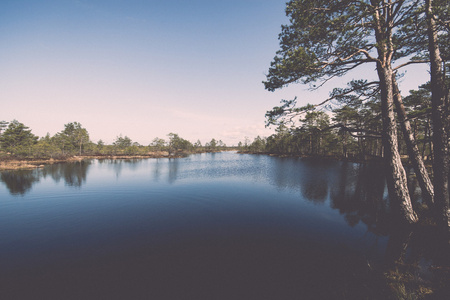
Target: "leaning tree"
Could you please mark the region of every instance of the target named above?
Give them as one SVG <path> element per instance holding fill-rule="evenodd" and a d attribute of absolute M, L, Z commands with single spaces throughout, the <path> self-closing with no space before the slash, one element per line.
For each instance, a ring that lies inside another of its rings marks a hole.
<path fill-rule="evenodd" d="M 295 82 L 310 83 L 323 83 L 368 63 L 374 64 L 376 68 L 381 99 L 382 123 L 382 140 L 387 170 L 387 179 L 390 197 L 393 203 L 398 206 L 402 220 L 407 223 L 417 223 L 417 217 L 412 207 L 407 186 L 406 173 L 402 165 L 398 149 L 397 126 L 394 109 L 394 79 L 396 68 L 395 63 L 404 56 L 400 50 L 404 46 L 398 36 L 398 28 L 413 15 L 418 1 L 364 0 L 324 1 L 292 0 L 287 3 L 286 13 L 290 20 L 290 24 L 283 26 L 280 36 L 280 49 L 271 64 L 265 85 L 266 90 L 273 91 Z"/>

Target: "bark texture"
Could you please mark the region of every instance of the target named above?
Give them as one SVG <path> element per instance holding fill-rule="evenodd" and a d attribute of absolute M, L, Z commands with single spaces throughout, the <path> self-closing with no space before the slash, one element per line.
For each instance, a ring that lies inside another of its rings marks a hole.
<path fill-rule="evenodd" d="M 384 155 L 387 167 L 387 181 L 391 203 L 398 209 L 400 216 L 405 223 L 412 224 L 417 222 L 418 218 L 412 207 L 409 191 L 407 185 L 407 178 L 405 170 L 402 164 L 400 155 L 398 149 L 398 144 L 397 125 L 395 117 L 394 108 L 392 78 L 392 70 L 388 67 L 384 67 L 379 64 L 378 73 L 380 78 L 381 92 L 381 103 L 383 130 L 382 141 L 383 141 Z"/>
<path fill-rule="evenodd" d="M 427 25 L 428 45 L 430 57 L 430 70 L 432 95 L 431 99 L 432 105 L 432 121 L 433 133 L 432 137 L 434 154 L 433 164 L 434 182 L 435 200 L 438 213 L 438 222 L 445 229 L 450 231 L 450 227 L 449 192 L 448 187 L 449 183 L 448 176 L 449 168 L 448 145 L 448 109 L 446 103 L 447 92 L 445 87 L 444 76 L 442 68 L 442 61 L 440 53 L 435 16 L 433 13 L 433 0 L 426 0 L 426 11 Z"/>
<path fill-rule="evenodd" d="M 397 112 L 398 119 L 400 123 L 406 145 L 409 158 L 415 172 L 420 187 L 421 189 L 423 199 L 431 209 L 434 205 L 434 192 L 433 185 L 427 171 L 420 152 L 417 145 L 412 129 L 405 110 L 398 86 L 394 75 L 392 81 L 394 92 L 394 101 Z"/>
<path fill-rule="evenodd" d="M 418 218 L 412 207 L 409 191 L 407 185 L 407 180 L 406 173 L 402 164 L 398 148 L 397 124 L 395 119 L 394 106 L 392 59 L 394 51 L 392 36 L 392 28 L 393 12 L 391 5 L 387 5 L 384 9 L 377 9 L 374 11 L 375 31 L 375 36 L 377 43 L 377 50 L 378 54 L 377 63 L 377 71 L 380 82 L 382 121 L 383 130 L 382 133 L 382 140 L 387 171 L 387 181 L 391 203 L 397 210 L 402 221 L 407 224 L 413 224 L 417 222 Z M 378 1 L 372 0 L 371 2 L 375 7 L 379 4 Z"/>

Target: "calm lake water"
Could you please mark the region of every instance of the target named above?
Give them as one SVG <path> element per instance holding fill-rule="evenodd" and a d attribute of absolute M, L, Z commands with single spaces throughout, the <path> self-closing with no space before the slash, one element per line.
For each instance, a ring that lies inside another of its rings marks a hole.
<path fill-rule="evenodd" d="M 202 154 L 177 159 L 99 160 L 50 165 L 40 169 L 0 173 L 0 299 L 112 299 L 299 299 L 303 297 L 324 299 L 377 298 L 381 289 L 373 279 L 371 270 L 404 253 L 404 236 L 390 232 L 389 207 L 385 182 L 380 166 L 331 161 L 321 161 L 226 153 Z M 426 264 L 433 258 L 433 250 L 417 242 L 408 248 L 411 253 L 420 248 L 419 263 Z"/>

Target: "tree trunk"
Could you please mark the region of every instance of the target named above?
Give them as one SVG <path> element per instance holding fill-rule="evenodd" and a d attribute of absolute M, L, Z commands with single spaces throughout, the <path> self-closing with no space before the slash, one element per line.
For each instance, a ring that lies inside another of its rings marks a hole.
<path fill-rule="evenodd" d="M 347 149 L 347 134 L 344 130 L 342 134 L 343 136 L 343 155 L 346 160 L 348 158 Z M 344 125 L 346 125 L 345 122 Z"/>
<path fill-rule="evenodd" d="M 398 148 L 397 126 L 394 111 L 392 77 L 392 72 L 391 68 L 377 63 L 377 69 L 380 80 L 381 98 L 382 124 L 383 124 L 382 139 L 384 150 L 384 156 L 387 167 L 387 181 L 390 199 L 392 204 L 397 207 L 403 222 L 409 224 L 417 223 L 418 219 L 412 207 L 409 191 L 407 185 L 407 180 L 406 173 L 402 164 Z"/>
<path fill-rule="evenodd" d="M 412 131 L 411 126 L 406 113 L 403 103 L 401 95 L 396 82 L 395 76 L 393 76 L 392 80 L 394 92 L 394 101 L 396 108 L 398 117 L 401 127 L 406 145 L 408 154 L 410 160 L 416 175 L 420 188 L 421 188 L 423 200 L 426 202 L 429 207 L 433 207 L 434 203 L 434 193 L 433 186 L 425 166 L 423 160 Z"/>
<path fill-rule="evenodd" d="M 430 70 L 432 95 L 431 99 L 432 107 L 432 124 L 433 132 L 432 136 L 434 157 L 433 164 L 435 201 L 438 212 L 438 222 L 441 227 L 450 230 L 450 221 L 448 179 L 449 166 L 448 149 L 448 139 L 446 129 L 448 130 L 448 124 L 446 106 L 446 91 L 443 72 L 441 68 L 442 62 L 439 49 L 435 18 L 436 17 L 433 13 L 433 5 L 432 0 L 426 0 L 426 13 L 427 25 L 428 45 L 430 56 Z"/>
<path fill-rule="evenodd" d="M 427 145 L 428 137 L 428 131 L 429 131 L 428 127 L 428 123 L 426 123 L 424 130 L 424 135 L 422 149 L 422 156 L 423 160 L 426 160 L 425 155 Z"/>
<path fill-rule="evenodd" d="M 375 9 L 373 13 L 375 24 L 375 36 L 377 44 L 378 59 L 377 60 L 377 71 L 380 82 L 381 103 L 382 125 L 382 142 L 384 150 L 384 159 L 386 163 L 387 171 L 386 177 L 391 203 L 397 206 L 400 219 L 407 224 L 412 224 L 418 221 L 417 216 L 413 210 L 407 185 L 407 180 L 406 173 L 403 167 L 398 149 L 397 125 L 395 120 L 392 77 L 393 75 L 391 63 L 394 50 L 392 38 L 392 27 L 387 24 L 395 17 L 391 15 L 392 11 L 389 9 L 384 10 L 385 14 L 381 14 L 379 9 Z M 381 3 L 377 1 L 371 0 L 372 5 L 377 6 Z"/>

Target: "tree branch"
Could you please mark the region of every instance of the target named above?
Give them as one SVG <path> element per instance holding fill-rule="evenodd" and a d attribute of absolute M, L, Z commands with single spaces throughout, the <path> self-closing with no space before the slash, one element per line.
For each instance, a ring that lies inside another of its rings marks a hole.
<path fill-rule="evenodd" d="M 429 63 L 431 61 L 429 60 L 414 60 L 410 61 L 406 63 L 400 65 L 392 69 L 394 71 L 398 70 L 399 69 L 408 65 L 415 64 L 425 63 Z"/>

